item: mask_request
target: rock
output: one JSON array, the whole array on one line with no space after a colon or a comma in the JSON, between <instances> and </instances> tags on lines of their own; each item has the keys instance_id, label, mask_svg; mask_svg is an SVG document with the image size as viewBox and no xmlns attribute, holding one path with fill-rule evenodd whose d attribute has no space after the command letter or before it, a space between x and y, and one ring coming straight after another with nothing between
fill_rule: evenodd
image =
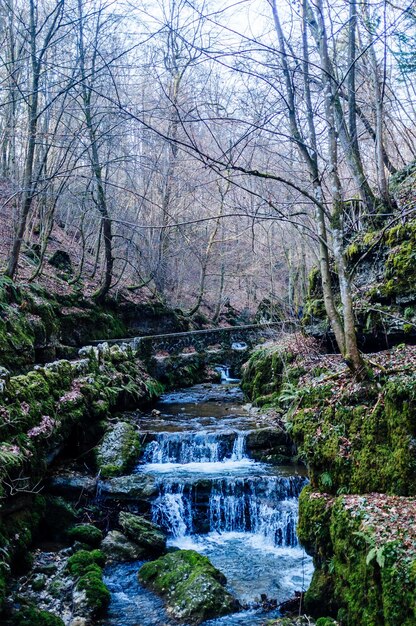
<instances>
[{"instance_id":1,"label":"rock","mask_svg":"<svg viewBox=\"0 0 416 626\"><path fill-rule=\"evenodd\" d=\"M119 523L127 537L136 543L145 551L150 554L157 555L163 554L166 550L166 537L159 527L140 516L126 512L121 512L119 516Z\"/></svg>"},{"instance_id":2,"label":"rock","mask_svg":"<svg viewBox=\"0 0 416 626\"><path fill-rule=\"evenodd\" d=\"M87 626L88 623L86 618L82 617L74 617L76 618L72 619L69 625L70 626Z\"/></svg>"},{"instance_id":3,"label":"rock","mask_svg":"<svg viewBox=\"0 0 416 626\"><path fill-rule=\"evenodd\" d=\"M99 482L98 489L101 497L108 498L114 498L122 500L133 500L142 499L146 500L150 497L157 495L158 489L155 484L155 479L151 476L137 474L118 477Z\"/></svg>"},{"instance_id":4,"label":"rock","mask_svg":"<svg viewBox=\"0 0 416 626\"><path fill-rule=\"evenodd\" d=\"M292 445L288 436L283 430L279 430L276 428L261 428L249 432L246 439L246 445L248 450L258 450L264 452L280 446L288 445L291 447Z\"/></svg>"},{"instance_id":5,"label":"rock","mask_svg":"<svg viewBox=\"0 0 416 626\"><path fill-rule=\"evenodd\" d=\"M33 579L31 583L32 589L35 591L40 591L45 588L46 584L47 578L45 574L37 574Z\"/></svg>"},{"instance_id":6,"label":"rock","mask_svg":"<svg viewBox=\"0 0 416 626\"><path fill-rule=\"evenodd\" d=\"M54 267L67 273L70 274L73 272L71 259L69 254L63 250L56 250L53 254L48 260L48 263Z\"/></svg>"},{"instance_id":7,"label":"rock","mask_svg":"<svg viewBox=\"0 0 416 626\"><path fill-rule=\"evenodd\" d=\"M102 477L106 477L122 475L125 471L132 467L139 455L140 447L139 436L134 426L126 422L118 422L105 434L102 443L96 448L96 457L97 465Z\"/></svg>"},{"instance_id":8,"label":"rock","mask_svg":"<svg viewBox=\"0 0 416 626\"><path fill-rule=\"evenodd\" d=\"M138 574L140 581L147 585L165 599L168 613L175 619L184 621L188 624L199 624L205 620L215 618L232 612L238 609L238 603L224 587L226 580L223 574L211 564L208 558L192 550L179 550L143 565Z\"/></svg>"},{"instance_id":9,"label":"rock","mask_svg":"<svg viewBox=\"0 0 416 626\"><path fill-rule=\"evenodd\" d=\"M293 457L296 453L296 448L288 435L284 430L275 427L273 428L264 428L253 431L248 434L246 440L246 446L252 457L256 460L263 462L267 462L278 465L290 463Z\"/></svg>"},{"instance_id":10,"label":"rock","mask_svg":"<svg viewBox=\"0 0 416 626\"><path fill-rule=\"evenodd\" d=\"M102 539L102 531L95 526L91 524L81 524L71 528L66 532L69 538L82 544L87 544L93 547L98 547Z\"/></svg>"},{"instance_id":11,"label":"rock","mask_svg":"<svg viewBox=\"0 0 416 626\"><path fill-rule=\"evenodd\" d=\"M106 555L109 561L113 561L120 562L137 560L144 557L144 550L138 545L130 540L123 534L116 530L114 530L109 532L102 542L101 547L102 550Z\"/></svg>"},{"instance_id":12,"label":"rock","mask_svg":"<svg viewBox=\"0 0 416 626\"><path fill-rule=\"evenodd\" d=\"M74 496L81 495L82 493L94 495L97 489L97 480L96 478L75 473L70 473L66 474L61 474L51 477L48 483L48 490L55 493Z\"/></svg>"}]
</instances>

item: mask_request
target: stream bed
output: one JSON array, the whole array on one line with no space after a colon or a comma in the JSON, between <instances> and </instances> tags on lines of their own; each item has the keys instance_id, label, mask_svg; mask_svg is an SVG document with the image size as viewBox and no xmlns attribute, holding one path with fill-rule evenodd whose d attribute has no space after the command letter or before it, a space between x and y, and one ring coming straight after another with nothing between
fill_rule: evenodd
<instances>
[{"instance_id":1,"label":"stream bed","mask_svg":"<svg viewBox=\"0 0 416 626\"><path fill-rule=\"evenodd\" d=\"M193 549L207 556L227 577L227 586L244 608L241 612L204 623L208 626L229 626L263 624L267 619L279 615L278 609L266 610L291 598L295 591L305 591L309 585L313 569L312 560L297 543L296 530L299 493L308 480L301 466L274 466L251 459L247 443L251 433L270 424L264 423L264 418L242 407L242 392L236 384L198 385L193 388L163 395L152 414L138 417L145 448L143 458L135 469L135 473L150 475L156 479L159 494L151 503L152 518L168 533L168 545L173 548ZM103 626L170 626L174 624L165 611L162 600L138 583L137 574L141 562L108 566L105 571L105 581L112 593L110 608Z\"/></svg>"}]
</instances>

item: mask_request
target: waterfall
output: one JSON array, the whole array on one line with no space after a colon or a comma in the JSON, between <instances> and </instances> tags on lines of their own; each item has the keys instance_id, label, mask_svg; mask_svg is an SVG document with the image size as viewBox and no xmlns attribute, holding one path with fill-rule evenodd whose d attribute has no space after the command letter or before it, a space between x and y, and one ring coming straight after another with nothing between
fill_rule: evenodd
<instances>
[{"instance_id":1,"label":"waterfall","mask_svg":"<svg viewBox=\"0 0 416 626\"><path fill-rule=\"evenodd\" d=\"M211 433L207 432L195 433L158 433L156 439L147 445L143 459L145 463L160 464L175 463L179 464L198 463L216 463L228 460L240 460L247 458L245 450L246 433L236 433L231 431L224 433Z\"/></svg>"},{"instance_id":2,"label":"waterfall","mask_svg":"<svg viewBox=\"0 0 416 626\"><path fill-rule=\"evenodd\" d=\"M160 493L153 505L153 520L164 528L172 537L182 537L199 531L201 526L212 532L222 533L227 532L250 532L261 536L274 546L297 547L296 527L297 521L297 498L307 479L295 476L286 477L278 476L248 478L223 478L193 483L168 482L160 485Z\"/></svg>"},{"instance_id":3,"label":"waterfall","mask_svg":"<svg viewBox=\"0 0 416 626\"><path fill-rule=\"evenodd\" d=\"M240 382L240 379L231 377L230 366L220 365L215 368L220 374L221 376L221 382L224 383L235 383Z\"/></svg>"},{"instance_id":4,"label":"waterfall","mask_svg":"<svg viewBox=\"0 0 416 626\"><path fill-rule=\"evenodd\" d=\"M185 484L173 484L161 485L159 494L152 507L152 515L153 521L167 530L172 537L182 537L193 532L192 503L189 494L185 494Z\"/></svg>"},{"instance_id":5,"label":"waterfall","mask_svg":"<svg viewBox=\"0 0 416 626\"><path fill-rule=\"evenodd\" d=\"M234 442L231 458L231 460L236 461L242 460L243 458L247 458L246 453L246 438L247 434L243 432L239 432Z\"/></svg>"}]
</instances>

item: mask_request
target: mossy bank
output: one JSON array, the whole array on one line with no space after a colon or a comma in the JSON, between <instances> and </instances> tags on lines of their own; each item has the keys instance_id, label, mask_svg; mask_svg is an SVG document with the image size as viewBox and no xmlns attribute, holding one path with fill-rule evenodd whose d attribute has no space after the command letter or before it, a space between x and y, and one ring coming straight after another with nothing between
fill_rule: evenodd
<instances>
[{"instance_id":1,"label":"mossy bank","mask_svg":"<svg viewBox=\"0 0 416 626\"><path fill-rule=\"evenodd\" d=\"M169 308L156 300L137 304L124 298L119 301L110 299L104 304L97 304L94 300L86 298L76 288L71 294L48 293L46 289L34 283L17 285L5 277L0 277L0 365L14 372L22 371L35 363L44 362L63 357L76 358L78 348L94 340L102 340L163 332L174 332L188 330L189 322L180 312Z\"/></svg>"},{"instance_id":2,"label":"mossy bank","mask_svg":"<svg viewBox=\"0 0 416 626\"><path fill-rule=\"evenodd\" d=\"M364 384L353 380L340 356L320 354L317 346L298 335L279 344L269 345L254 352L244 373L243 388L253 401L272 406L281 413L288 433L298 448L298 452L308 467L311 484L301 493L298 531L301 542L314 557L315 571L312 583L305 597L305 610L315 616L332 615L344 626L411 626L416 624L415 602L416 542L414 527L416 484L416 372L416 347L402 346L370 356L372 375Z\"/></svg>"},{"instance_id":3,"label":"mossy bank","mask_svg":"<svg viewBox=\"0 0 416 626\"><path fill-rule=\"evenodd\" d=\"M109 435L104 434L103 446L115 428L107 420L114 412L132 408L150 400L156 386L130 348L109 347L104 345L99 348L86 348L79 359L72 361L61 360L36 368L27 374L11 376L5 372L1 380L0 407L2 422L2 441L0 445L0 491L2 499L0 514L1 565L0 608L5 595L5 578L9 571L24 567L34 533L44 516L45 500L34 494L41 489L47 466L70 442L72 452L94 442L108 430ZM125 438L117 438L122 449L116 462L102 452L97 454L98 470L102 460L104 471L109 475L121 474L137 457L139 450L139 438L133 427L127 424Z\"/></svg>"}]
</instances>

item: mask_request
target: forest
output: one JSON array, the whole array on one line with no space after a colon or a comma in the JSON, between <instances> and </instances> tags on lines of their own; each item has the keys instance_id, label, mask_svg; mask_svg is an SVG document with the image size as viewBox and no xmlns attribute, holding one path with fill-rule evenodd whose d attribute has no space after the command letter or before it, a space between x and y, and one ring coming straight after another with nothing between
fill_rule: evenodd
<instances>
[{"instance_id":1,"label":"forest","mask_svg":"<svg viewBox=\"0 0 416 626\"><path fill-rule=\"evenodd\" d=\"M91 0L0 0L0 623L9 626L249 626L416 626L416 347L416 0Z\"/></svg>"}]
</instances>

